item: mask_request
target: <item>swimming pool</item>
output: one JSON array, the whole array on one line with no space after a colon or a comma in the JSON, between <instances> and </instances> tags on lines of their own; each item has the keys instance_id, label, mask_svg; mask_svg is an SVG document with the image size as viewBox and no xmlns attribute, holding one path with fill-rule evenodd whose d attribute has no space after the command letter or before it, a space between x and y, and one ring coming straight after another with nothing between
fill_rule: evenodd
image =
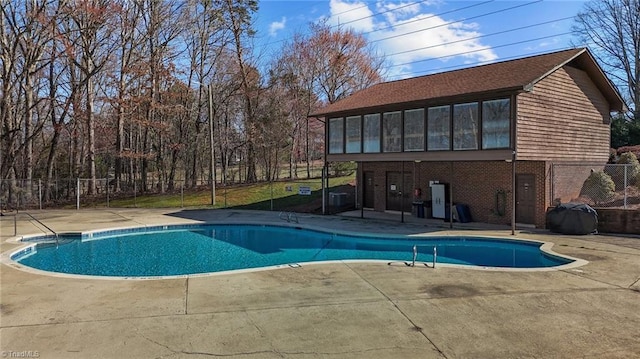
<instances>
[{"instance_id":1,"label":"swimming pool","mask_svg":"<svg viewBox=\"0 0 640 359\"><path fill-rule=\"evenodd\" d=\"M512 268L544 268L562 266L574 260L540 250L541 242L491 238L465 237L436 237L361 235L328 232L292 227L248 225L182 225L107 231L70 235L61 235L58 239L34 244L12 254L11 259L25 266L52 272L83 275L118 277L160 277L209 273L287 265L297 266L302 263L349 260L370 260L393 261L410 263L413 258L413 247L417 250L416 262L432 263L434 247L437 251L437 263L487 267Z\"/></svg>"}]
</instances>

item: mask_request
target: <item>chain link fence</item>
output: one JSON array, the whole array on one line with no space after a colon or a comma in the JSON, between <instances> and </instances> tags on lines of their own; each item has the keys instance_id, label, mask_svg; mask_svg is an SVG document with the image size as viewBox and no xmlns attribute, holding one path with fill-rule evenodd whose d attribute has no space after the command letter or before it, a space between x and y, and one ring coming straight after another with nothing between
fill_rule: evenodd
<instances>
[{"instance_id":1,"label":"chain link fence","mask_svg":"<svg viewBox=\"0 0 640 359\"><path fill-rule=\"evenodd\" d=\"M143 184L140 180L117 183L112 179L97 179L92 183L90 179L79 178L75 179L58 179L47 183L42 180L0 180L0 211L57 208L75 209L86 208L170 208L197 207L234 208L315 213L322 213L322 178L283 180L264 183L259 186L217 183L213 188L205 182L187 187L185 181L179 180L168 183L157 181L148 181ZM329 178L329 198L325 204L329 210L343 210L350 206L355 206L355 189L353 185L335 184Z\"/></svg>"},{"instance_id":2,"label":"chain link fence","mask_svg":"<svg viewBox=\"0 0 640 359\"><path fill-rule=\"evenodd\" d=\"M553 164L551 168L551 194L554 204L570 202L579 202L588 204L594 207L607 208L640 209L640 172L630 164Z\"/></svg>"},{"instance_id":3,"label":"chain link fence","mask_svg":"<svg viewBox=\"0 0 640 359\"><path fill-rule=\"evenodd\" d=\"M162 184L151 181L144 184L141 180L122 182L117 186L113 179L101 178L94 181L82 178L74 179L58 179L48 182L38 179L29 181L20 179L12 180L0 180L0 209L5 210L37 209L50 208L78 208L137 207L151 201L155 202L152 207L184 207L184 197L185 183L181 179L167 184ZM149 195L154 195L153 200L148 199Z\"/></svg>"}]
</instances>

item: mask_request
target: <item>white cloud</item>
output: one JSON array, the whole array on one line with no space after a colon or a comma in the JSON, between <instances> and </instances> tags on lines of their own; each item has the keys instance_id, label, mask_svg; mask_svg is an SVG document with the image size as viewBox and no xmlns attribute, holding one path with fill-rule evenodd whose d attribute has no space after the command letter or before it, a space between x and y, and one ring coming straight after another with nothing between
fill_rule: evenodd
<instances>
[{"instance_id":1,"label":"white cloud","mask_svg":"<svg viewBox=\"0 0 640 359\"><path fill-rule=\"evenodd\" d=\"M280 30L284 29L286 24L286 17L282 17L282 20L279 22L272 22L269 27L269 34L272 36L276 36L277 32Z\"/></svg>"},{"instance_id":2,"label":"white cloud","mask_svg":"<svg viewBox=\"0 0 640 359\"><path fill-rule=\"evenodd\" d=\"M477 37L482 34L476 30L477 26L473 24L450 23L439 17L427 14L421 14L413 18L397 23L389 30L370 34L370 41L376 41L378 45L384 48L387 54L400 54L393 56L393 61L397 63L404 63L433 57L444 58L458 56L475 59L482 61L488 61L496 59L497 55L486 46L481 44ZM420 21L411 21L420 19Z\"/></svg>"},{"instance_id":3,"label":"white cloud","mask_svg":"<svg viewBox=\"0 0 640 359\"><path fill-rule=\"evenodd\" d=\"M389 75L395 77L409 74L418 65L417 61L435 59L442 62L446 62L454 58L461 62L470 63L481 61L492 61L498 58L496 54L489 46L484 44L477 37L482 35L478 24L471 22L454 22L424 11L419 3L407 7L408 2L403 3L379 2L376 9L378 13L391 9L402 9L386 13L381 16L373 16L373 12L365 2L348 2L348 0L331 0L330 5L331 15L330 24L343 24L365 33L368 38L380 52L387 54L387 61L391 66ZM424 61L427 67L435 63ZM375 29L381 30L369 33Z\"/></svg>"},{"instance_id":4,"label":"white cloud","mask_svg":"<svg viewBox=\"0 0 640 359\"><path fill-rule=\"evenodd\" d=\"M374 30L373 16L373 12L365 2L349 2L341 0L331 0L329 5L330 7L330 17L327 22L331 25L344 25L352 28L358 31L366 32Z\"/></svg>"},{"instance_id":5,"label":"white cloud","mask_svg":"<svg viewBox=\"0 0 640 359\"><path fill-rule=\"evenodd\" d=\"M407 15L411 15L419 13L421 8L420 3L404 3L378 3L377 10L378 8L378 13L383 13L387 21L391 23L398 21L398 17L402 17Z\"/></svg>"}]
</instances>

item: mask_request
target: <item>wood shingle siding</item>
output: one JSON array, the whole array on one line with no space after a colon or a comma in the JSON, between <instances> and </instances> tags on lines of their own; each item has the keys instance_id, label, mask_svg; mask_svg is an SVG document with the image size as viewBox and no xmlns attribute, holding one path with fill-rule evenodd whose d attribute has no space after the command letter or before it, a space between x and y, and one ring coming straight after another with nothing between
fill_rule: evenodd
<instances>
[{"instance_id":1,"label":"wood shingle siding","mask_svg":"<svg viewBox=\"0 0 640 359\"><path fill-rule=\"evenodd\" d=\"M608 158L610 131L608 123L609 105L585 72L569 66L564 66L536 84L531 92L526 92L517 96L517 151L519 160L576 161L606 162Z\"/></svg>"}]
</instances>

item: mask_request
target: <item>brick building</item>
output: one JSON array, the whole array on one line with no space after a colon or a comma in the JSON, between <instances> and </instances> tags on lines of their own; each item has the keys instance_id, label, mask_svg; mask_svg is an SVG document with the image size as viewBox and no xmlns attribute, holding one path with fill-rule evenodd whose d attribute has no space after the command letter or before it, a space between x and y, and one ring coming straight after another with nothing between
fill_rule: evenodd
<instances>
[{"instance_id":1,"label":"brick building","mask_svg":"<svg viewBox=\"0 0 640 359\"><path fill-rule=\"evenodd\" d=\"M505 224L514 222L544 227L546 208L553 203L549 171L552 163L607 163L609 152L610 130L610 113L622 111L625 103L587 49L573 49L442 73L377 84L319 110L311 116L325 119L326 162L358 162L358 206L377 211L395 211L410 212L415 200L425 201L427 218L433 205L432 188L435 183L446 184L451 203L468 205L474 221Z\"/></svg>"}]
</instances>

